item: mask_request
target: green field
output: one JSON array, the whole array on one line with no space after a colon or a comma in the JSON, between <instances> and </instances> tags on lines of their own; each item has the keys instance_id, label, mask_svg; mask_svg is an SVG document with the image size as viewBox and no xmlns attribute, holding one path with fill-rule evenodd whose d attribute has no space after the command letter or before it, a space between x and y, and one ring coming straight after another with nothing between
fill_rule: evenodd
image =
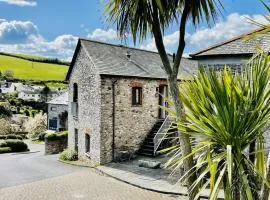
<instances>
[{"instance_id":1,"label":"green field","mask_svg":"<svg viewBox=\"0 0 270 200\"><path fill-rule=\"evenodd\" d=\"M9 70L13 71L15 80L16 79L31 80L43 80L41 81L52 80L63 81L65 78L66 74L68 70L68 66L56 64L43 63L39 62L34 62L10 56L0 55L0 70L2 71Z\"/></svg>"}]
</instances>

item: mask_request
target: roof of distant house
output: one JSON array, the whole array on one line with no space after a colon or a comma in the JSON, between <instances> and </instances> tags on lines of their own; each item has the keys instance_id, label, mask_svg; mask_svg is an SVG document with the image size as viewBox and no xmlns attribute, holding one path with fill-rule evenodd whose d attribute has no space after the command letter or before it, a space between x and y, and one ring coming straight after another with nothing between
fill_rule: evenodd
<instances>
[{"instance_id":1,"label":"roof of distant house","mask_svg":"<svg viewBox=\"0 0 270 200\"><path fill-rule=\"evenodd\" d=\"M66 92L61 95L55 98L48 102L47 102L48 104L63 105L68 105L68 92Z\"/></svg>"},{"instance_id":2,"label":"roof of distant house","mask_svg":"<svg viewBox=\"0 0 270 200\"><path fill-rule=\"evenodd\" d=\"M270 48L270 34L267 34L259 35L256 37L248 37L253 34L263 30L265 29L258 29L251 32L247 33L244 34L229 40L209 47L205 49L204 49L189 55L193 58L195 58L207 56L215 56L220 55L218 56L227 55L251 55L255 53L256 53L257 49L260 48L264 49L264 50L269 52Z\"/></svg>"},{"instance_id":3,"label":"roof of distant house","mask_svg":"<svg viewBox=\"0 0 270 200\"><path fill-rule=\"evenodd\" d=\"M162 64L159 54L155 52L134 48L128 47L121 45L117 45L83 39L79 39L79 40L73 59L66 78L68 80L72 72L73 67L75 63L80 47L83 47L94 64L97 70L100 75L108 75L117 76L136 77L151 78L166 79L167 77ZM189 79L191 75L196 73L198 64L197 62L183 57L180 67L179 74L179 79ZM170 55L169 58L172 64L173 60L173 56Z\"/></svg>"}]
</instances>

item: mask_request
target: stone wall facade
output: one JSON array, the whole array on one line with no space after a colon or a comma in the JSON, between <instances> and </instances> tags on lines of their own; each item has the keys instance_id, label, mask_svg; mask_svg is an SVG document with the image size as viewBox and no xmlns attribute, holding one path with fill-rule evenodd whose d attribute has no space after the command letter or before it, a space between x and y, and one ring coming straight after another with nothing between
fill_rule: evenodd
<instances>
[{"instance_id":1,"label":"stone wall facade","mask_svg":"<svg viewBox=\"0 0 270 200\"><path fill-rule=\"evenodd\" d=\"M127 150L134 153L140 148L140 146L145 139L152 126L156 123L159 117L159 97L157 88L162 84L164 84L165 81L149 79L125 78L102 77L101 84L101 159L104 163L112 161L113 155L112 156L113 130L113 88L112 83L115 82L115 158L121 150ZM142 87L142 105L136 106L132 106L132 86L138 86Z\"/></svg>"},{"instance_id":2,"label":"stone wall facade","mask_svg":"<svg viewBox=\"0 0 270 200\"><path fill-rule=\"evenodd\" d=\"M50 140L45 139L45 155L49 155L56 154L60 153L66 149L68 145L67 138L63 138L61 139L52 141Z\"/></svg>"},{"instance_id":3,"label":"stone wall facade","mask_svg":"<svg viewBox=\"0 0 270 200\"><path fill-rule=\"evenodd\" d=\"M92 61L87 54L83 47L80 48L69 82L69 114L68 118L69 126L69 140L68 138L69 147L75 148L75 129L79 130L78 131L78 153L79 159L88 161L94 164L100 164L100 121L101 117L100 110L101 101L100 88L100 77ZM72 114L73 91L75 82L78 86L78 117L74 118ZM90 152L86 154L85 139L87 133L90 137Z\"/></svg>"}]
</instances>

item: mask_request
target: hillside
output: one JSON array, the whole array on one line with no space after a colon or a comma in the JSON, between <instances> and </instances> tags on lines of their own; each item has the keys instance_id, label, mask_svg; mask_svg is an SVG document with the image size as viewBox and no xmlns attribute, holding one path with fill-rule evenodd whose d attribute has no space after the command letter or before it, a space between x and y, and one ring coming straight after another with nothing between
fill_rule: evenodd
<instances>
[{"instance_id":1,"label":"hillside","mask_svg":"<svg viewBox=\"0 0 270 200\"><path fill-rule=\"evenodd\" d=\"M24 55L22 58L18 57L23 55L12 55L10 54L6 55L0 54L0 69L1 71L10 70L14 72L14 78L16 79L31 80L52 80L63 81L68 70L68 66L67 65L63 65L63 63L58 64L54 63L44 63L45 58L36 57ZM53 60L49 60L49 62L53 62ZM34 61L30 60L27 59L34 59Z\"/></svg>"}]
</instances>

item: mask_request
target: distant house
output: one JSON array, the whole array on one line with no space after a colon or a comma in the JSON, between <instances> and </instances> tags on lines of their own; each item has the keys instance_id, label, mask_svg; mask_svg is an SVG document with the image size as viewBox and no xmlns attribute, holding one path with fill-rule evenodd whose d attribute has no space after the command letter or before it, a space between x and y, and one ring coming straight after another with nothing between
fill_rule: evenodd
<instances>
[{"instance_id":1,"label":"distant house","mask_svg":"<svg viewBox=\"0 0 270 200\"><path fill-rule=\"evenodd\" d=\"M3 94L9 93L12 91L11 84L12 86L12 82L4 81L0 81L0 93Z\"/></svg>"},{"instance_id":2,"label":"distant house","mask_svg":"<svg viewBox=\"0 0 270 200\"><path fill-rule=\"evenodd\" d=\"M247 60L251 58L253 54L257 52L259 48L263 49L268 53L270 49L270 34L261 36L247 40L247 37L254 33L255 33L263 29L259 29L254 31L253 31L231 39L222 43L211 46L207 48L194 53L190 54L190 56L193 60L197 60L199 64L204 65L213 66L217 68L220 67L224 68L224 65L229 65L233 69L238 70L240 66L241 66L247 62Z\"/></svg>"},{"instance_id":3,"label":"distant house","mask_svg":"<svg viewBox=\"0 0 270 200\"><path fill-rule=\"evenodd\" d=\"M167 114L160 106L166 106L165 99L168 95L168 90L167 77L158 53L116 45L80 39L77 46L73 59L66 78L69 82L69 108L68 112L69 146L77 151L80 158L95 163L108 163L120 156L122 152L139 153L145 155L154 155L155 150L158 146L157 133L163 125L167 125L168 121ZM188 80L191 75L195 73L198 62L183 58L179 75L179 80ZM170 62L173 62L173 57L170 55Z\"/></svg>"},{"instance_id":4,"label":"distant house","mask_svg":"<svg viewBox=\"0 0 270 200\"><path fill-rule=\"evenodd\" d=\"M7 81L1 81L0 84L0 93L6 94L8 93L12 93L19 92L25 90L25 89L27 86L22 83L11 82Z\"/></svg>"},{"instance_id":5,"label":"distant house","mask_svg":"<svg viewBox=\"0 0 270 200\"><path fill-rule=\"evenodd\" d=\"M24 84L20 86L18 90L18 98L24 100L28 100L39 101L41 98L41 92L40 94L41 89L37 89L31 86L31 85Z\"/></svg>"},{"instance_id":6,"label":"distant house","mask_svg":"<svg viewBox=\"0 0 270 200\"><path fill-rule=\"evenodd\" d=\"M39 86L23 85L18 90L18 98L27 101L31 101L29 100L36 101L49 101L57 97L61 94L61 91L55 89L51 89L46 95L43 91L43 89L44 87Z\"/></svg>"},{"instance_id":7,"label":"distant house","mask_svg":"<svg viewBox=\"0 0 270 200\"><path fill-rule=\"evenodd\" d=\"M48 102L47 101L48 107L48 126L47 124L48 130L59 131L67 130L68 124L67 125L68 115L68 92L65 92L65 93L55 98Z\"/></svg>"}]
</instances>

